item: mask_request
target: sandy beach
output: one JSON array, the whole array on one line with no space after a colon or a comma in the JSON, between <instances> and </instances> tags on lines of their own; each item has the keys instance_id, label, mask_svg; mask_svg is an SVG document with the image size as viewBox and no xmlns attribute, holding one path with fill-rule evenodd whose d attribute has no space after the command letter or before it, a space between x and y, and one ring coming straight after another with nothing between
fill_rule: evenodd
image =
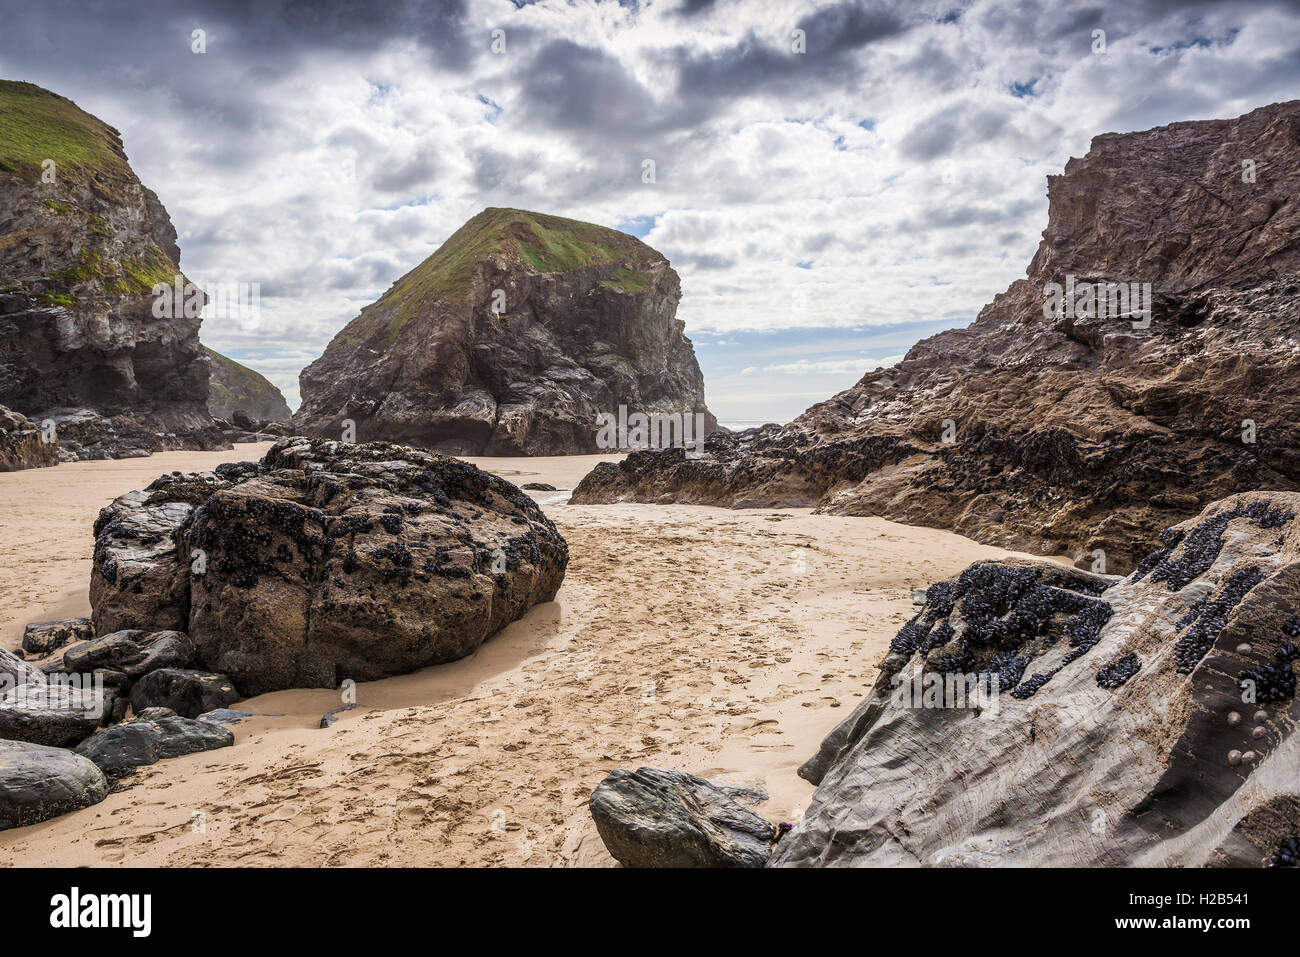
<instances>
[{"instance_id":1,"label":"sandy beach","mask_svg":"<svg viewBox=\"0 0 1300 957\"><path fill-rule=\"evenodd\" d=\"M911 614L910 590L956 573L975 560L1013 554L942 531L865 518L819 516L802 509L736 511L698 506L570 506L566 494L601 456L470 460L515 482L549 482L557 492L533 492L571 546L571 564L556 602L536 607L465 660L357 687L358 706L320 730L320 716L341 704L333 690L296 690L263 695L236 706L263 715L235 724L236 746L161 762L125 778L102 804L36 825L0 833L0 858L6 865L612 865L585 807L591 791L611 769L656 765L763 786L771 797L758 811L775 822L797 818L813 790L794 771L870 685L890 638ZM0 474L0 642L12 649L28 621L87 613L93 518L111 499L173 469L198 470L260 456L267 446L243 445L228 453L184 452Z\"/></svg>"}]
</instances>

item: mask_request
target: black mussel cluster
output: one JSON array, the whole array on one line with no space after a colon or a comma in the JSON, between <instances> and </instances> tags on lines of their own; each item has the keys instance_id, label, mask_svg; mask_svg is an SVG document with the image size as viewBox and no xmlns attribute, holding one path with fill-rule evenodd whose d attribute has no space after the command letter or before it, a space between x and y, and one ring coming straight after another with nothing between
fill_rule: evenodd
<instances>
[{"instance_id":1,"label":"black mussel cluster","mask_svg":"<svg viewBox=\"0 0 1300 957\"><path fill-rule=\"evenodd\" d=\"M1065 631L1072 651L1063 659L1063 664L1069 664L1088 652L1099 641L1100 631L1113 615L1113 610L1108 603L1098 600L1089 600L1066 625Z\"/></svg>"},{"instance_id":2,"label":"black mussel cluster","mask_svg":"<svg viewBox=\"0 0 1300 957\"><path fill-rule=\"evenodd\" d=\"M1267 866L1272 867L1293 867L1300 866L1300 836L1291 836L1280 841L1273 853Z\"/></svg>"},{"instance_id":3,"label":"black mussel cluster","mask_svg":"<svg viewBox=\"0 0 1300 957\"><path fill-rule=\"evenodd\" d=\"M950 621L945 620L940 622L923 638L918 646L918 650L923 657L927 656L931 651L948 643L955 634L955 628Z\"/></svg>"},{"instance_id":4,"label":"black mussel cluster","mask_svg":"<svg viewBox=\"0 0 1300 957\"><path fill-rule=\"evenodd\" d=\"M1149 554L1139 562L1132 576L1134 582L1140 581L1166 560L1184 539L1185 533L1181 530L1173 528L1167 528L1160 533L1159 538L1163 547Z\"/></svg>"},{"instance_id":5,"label":"black mussel cluster","mask_svg":"<svg viewBox=\"0 0 1300 957\"><path fill-rule=\"evenodd\" d=\"M1177 672L1188 675L1214 644L1226 623L1228 617L1249 591L1266 577L1258 567L1249 566L1233 573L1215 596L1195 602L1186 616L1178 622L1178 627L1191 626L1175 641L1174 654Z\"/></svg>"},{"instance_id":6,"label":"black mussel cluster","mask_svg":"<svg viewBox=\"0 0 1300 957\"><path fill-rule=\"evenodd\" d=\"M1102 593L1109 584L1106 580L1091 581L1039 569L1010 566L995 562L983 562L966 569L956 581L931 585L923 611L903 627L891 642L891 652L909 657L918 651L935 673L952 674L979 672L998 673L1000 688L1016 688L1033 658L1024 647L1038 638L1045 647L1056 639L1049 626L1057 616L1070 615L1064 627L1072 649L1066 659L1068 664L1095 646L1101 629L1113 614L1109 604L1091 596ZM1029 697L1054 674L1056 670L1030 679L1016 697ZM956 638L956 646L931 658L932 653L944 648ZM947 618L958 611L960 631Z\"/></svg>"},{"instance_id":7,"label":"black mussel cluster","mask_svg":"<svg viewBox=\"0 0 1300 957\"><path fill-rule=\"evenodd\" d=\"M1282 627L1283 632L1291 638L1300 639L1300 617L1294 617L1285 622Z\"/></svg>"},{"instance_id":8,"label":"black mussel cluster","mask_svg":"<svg viewBox=\"0 0 1300 957\"><path fill-rule=\"evenodd\" d=\"M1178 591L1210 568L1222 548L1222 536L1230 521L1240 518L1248 518L1262 528L1279 528L1294 518L1294 514L1261 500L1216 514L1189 531L1180 543L1161 535L1165 547L1140 563L1134 580L1139 580L1149 573L1153 581L1165 581L1171 591Z\"/></svg>"},{"instance_id":9,"label":"black mussel cluster","mask_svg":"<svg viewBox=\"0 0 1300 957\"><path fill-rule=\"evenodd\" d=\"M1274 655L1274 660L1255 666L1244 671L1239 675L1238 686L1243 690L1248 690L1253 685L1257 703L1268 703L1290 699L1296 695L1297 679L1291 663L1300 658L1300 647L1292 643L1286 643Z\"/></svg>"},{"instance_id":10,"label":"black mussel cluster","mask_svg":"<svg viewBox=\"0 0 1300 957\"><path fill-rule=\"evenodd\" d=\"M1020 683L1011 693L1013 697L1023 700L1031 697L1057 673L1061 670L1059 667L1047 672L1035 674L1030 678Z\"/></svg>"},{"instance_id":11,"label":"black mussel cluster","mask_svg":"<svg viewBox=\"0 0 1300 957\"><path fill-rule=\"evenodd\" d=\"M1139 670L1140 662L1135 653L1130 653L1105 665L1098 670L1096 677L1097 684L1103 688L1112 689L1120 687Z\"/></svg>"},{"instance_id":12,"label":"black mussel cluster","mask_svg":"<svg viewBox=\"0 0 1300 957\"><path fill-rule=\"evenodd\" d=\"M1026 668L1033 659L1030 655L1005 650L997 652L986 664L985 669L990 673L997 673L999 682L999 688L1014 688L1020 681Z\"/></svg>"}]
</instances>

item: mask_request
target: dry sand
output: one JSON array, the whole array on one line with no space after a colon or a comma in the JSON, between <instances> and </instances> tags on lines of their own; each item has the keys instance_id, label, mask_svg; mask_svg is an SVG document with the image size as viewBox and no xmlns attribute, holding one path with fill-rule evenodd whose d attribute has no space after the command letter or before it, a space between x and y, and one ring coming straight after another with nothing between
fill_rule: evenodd
<instances>
[{"instance_id":1,"label":"dry sand","mask_svg":"<svg viewBox=\"0 0 1300 957\"><path fill-rule=\"evenodd\" d=\"M0 832L0 863L11 865L611 865L585 807L592 788L612 769L657 765L764 786L772 798L757 809L774 822L796 818L813 791L794 771L870 686L889 640L910 614L910 590L959 572L976 559L1014 554L941 531L905 526L879 519L818 516L803 509L733 511L700 506L570 506L566 493L602 456L470 460L515 482L545 481L561 491L533 493L569 541L572 562L557 601L534 609L465 660L357 687L357 705L329 729L318 729L320 716L341 704L337 691L305 690L267 694L236 706L266 715L235 724L235 747L165 761L134 773L99 805L31 827ZM148 459L86 463L0 475L0 644L15 648L27 621L87 613L93 518L112 498L172 469L195 470L262 455L262 445L221 453L166 453Z\"/></svg>"}]
</instances>

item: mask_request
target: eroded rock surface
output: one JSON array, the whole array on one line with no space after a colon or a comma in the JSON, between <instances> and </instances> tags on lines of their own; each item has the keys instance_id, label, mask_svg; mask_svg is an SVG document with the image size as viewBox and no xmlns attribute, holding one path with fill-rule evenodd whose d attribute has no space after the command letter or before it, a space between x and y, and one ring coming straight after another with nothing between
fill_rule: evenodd
<instances>
[{"instance_id":1,"label":"eroded rock surface","mask_svg":"<svg viewBox=\"0 0 1300 957\"><path fill-rule=\"evenodd\" d=\"M299 438L278 442L260 463L230 464L203 475L165 475L144 491L121 496L98 519L91 597L97 627L185 630L195 645L197 666L228 676L245 697L286 687L335 687L342 679L373 680L464 656L536 603L553 600L569 560L564 540L532 500L513 485L447 456L381 443L354 445Z\"/></svg>"},{"instance_id":2,"label":"eroded rock surface","mask_svg":"<svg viewBox=\"0 0 1300 957\"><path fill-rule=\"evenodd\" d=\"M118 672L131 681L162 668L185 668L192 662L195 654L194 647L188 636L178 631L147 632L139 630L121 630L76 644L64 650L60 670L68 672L92 672L98 669L108 669Z\"/></svg>"},{"instance_id":3,"label":"eroded rock surface","mask_svg":"<svg viewBox=\"0 0 1300 957\"><path fill-rule=\"evenodd\" d=\"M1069 160L1063 175L1048 177L1049 221L1027 274L982 310L973 326L943 332L915 345L898 365L866 374L854 387L809 409L791 424L710 436L704 457L689 461L680 450L632 453L622 464L600 464L575 490L571 502L664 501L731 506L812 506L836 514L869 515L957 531L977 541L1046 554L1071 553L1090 566L1101 549L1113 574L1131 570L1156 534L1226 495L1255 488L1300 488L1300 348L1300 205L1300 100L1258 109L1237 119L1179 123L1144 132L1096 137L1086 158ZM1133 318L1044 317L1045 287L1072 277L1078 282L1152 283L1151 327L1135 329ZM1242 159L1250 157L1270 172L1243 183Z\"/></svg>"},{"instance_id":4,"label":"eroded rock surface","mask_svg":"<svg viewBox=\"0 0 1300 957\"><path fill-rule=\"evenodd\" d=\"M105 701L100 689L95 688L92 681L77 683L41 680L28 682L0 693L0 739L23 741L57 747L71 747L92 734L103 722L105 714Z\"/></svg>"},{"instance_id":5,"label":"eroded rock surface","mask_svg":"<svg viewBox=\"0 0 1300 957\"><path fill-rule=\"evenodd\" d=\"M634 772L615 770L594 791L588 803L601 838L612 856L626 867L765 867L776 832L774 826L738 802L728 789L682 771L643 767Z\"/></svg>"},{"instance_id":6,"label":"eroded rock surface","mask_svg":"<svg viewBox=\"0 0 1300 957\"><path fill-rule=\"evenodd\" d=\"M430 257L359 314L300 375L303 402L293 421L306 434L341 439L345 420L354 422L358 441L384 440L469 455L543 455L597 452L597 416L626 406L630 413L703 414L706 432L717 426L705 405L704 384L691 344L675 314L681 295L679 278L662 255L629 235L587 223L519 210L491 208L472 218Z\"/></svg>"},{"instance_id":7,"label":"eroded rock surface","mask_svg":"<svg viewBox=\"0 0 1300 957\"><path fill-rule=\"evenodd\" d=\"M1162 546L1126 578L1114 581L1046 562L983 562L928 590L925 608L897 634L874 689L799 772L819 787L800 825L778 845L772 863L787 866L911 865L1260 866L1268 863L1281 842L1300 833L1300 745L1295 667L1300 652L1300 494L1253 492L1230 497L1161 535ZM997 697L972 695L968 676L999 677Z\"/></svg>"}]
</instances>

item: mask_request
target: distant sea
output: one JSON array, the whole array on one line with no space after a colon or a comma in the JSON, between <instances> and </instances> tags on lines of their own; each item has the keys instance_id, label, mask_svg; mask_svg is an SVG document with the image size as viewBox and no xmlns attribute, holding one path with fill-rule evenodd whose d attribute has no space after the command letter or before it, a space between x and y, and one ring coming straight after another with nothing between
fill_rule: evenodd
<instances>
[{"instance_id":1,"label":"distant sea","mask_svg":"<svg viewBox=\"0 0 1300 957\"><path fill-rule=\"evenodd\" d=\"M734 419L720 418L718 423L735 432L763 425L769 422L776 422L779 424L784 424L780 420L766 419Z\"/></svg>"}]
</instances>

